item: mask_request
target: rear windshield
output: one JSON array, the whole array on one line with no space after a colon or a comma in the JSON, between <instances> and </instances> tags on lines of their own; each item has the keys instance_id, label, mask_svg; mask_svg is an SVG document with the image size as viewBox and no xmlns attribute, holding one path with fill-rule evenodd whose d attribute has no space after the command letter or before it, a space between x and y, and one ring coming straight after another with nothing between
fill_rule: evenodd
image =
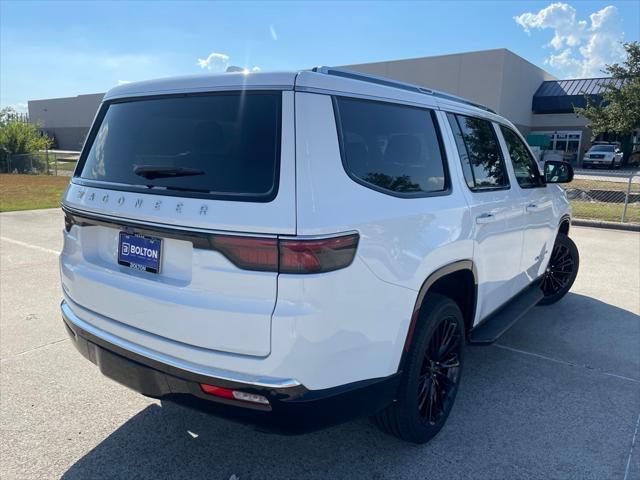
<instances>
[{"instance_id":1,"label":"rear windshield","mask_svg":"<svg viewBox=\"0 0 640 480\"><path fill-rule=\"evenodd\" d=\"M281 106L281 92L247 93L233 93L162 97L113 103L103 108L90 139L90 148L77 176L84 180L119 184L117 188L145 189L153 193L257 201L270 201L276 196L279 165Z\"/></svg>"}]
</instances>

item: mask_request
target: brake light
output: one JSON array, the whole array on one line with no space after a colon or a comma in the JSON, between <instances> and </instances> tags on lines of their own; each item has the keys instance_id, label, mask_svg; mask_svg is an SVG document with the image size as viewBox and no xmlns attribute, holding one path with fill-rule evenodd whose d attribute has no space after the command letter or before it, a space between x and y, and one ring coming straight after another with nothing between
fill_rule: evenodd
<instances>
[{"instance_id":1,"label":"brake light","mask_svg":"<svg viewBox=\"0 0 640 480\"><path fill-rule=\"evenodd\" d=\"M290 240L281 239L279 243L280 256L279 272L297 274L329 272L350 266L354 258L359 238L358 233L344 236L321 239L306 240L302 239Z\"/></svg>"},{"instance_id":2,"label":"brake light","mask_svg":"<svg viewBox=\"0 0 640 480\"><path fill-rule=\"evenodd\" d=\"M75 222L73 218L69 213L65 212L64 213L64 217L65 231L68 232L70 231Z\"/></svg>"},{"instance_id":3,"label":"brake light","mask_svg":"<svg viewBox=\"0 0 640 480\"><path fill-rule=\"evenodd\" d=\"M223 236L215 236L211 237L212 246L239 268L257 271L269 271L293 274L305 274L331 272L348 266L353 262L359 239L358 233L322 239L284 239L249 237Z\"/></svg>"},{"instance_id":4,"label":"brake light","mask_svg":"<svg viewBox=\"0 0 640 480\"><path fill-rule=\"evenodd\" d=\"M273 238L239 237L235 236L213 236L211 239L214 248L222 253L233 263L240 268L249 270L262 271L277 271L278 263L278 248L277 239Z\"/></svg>"}]
</instances>

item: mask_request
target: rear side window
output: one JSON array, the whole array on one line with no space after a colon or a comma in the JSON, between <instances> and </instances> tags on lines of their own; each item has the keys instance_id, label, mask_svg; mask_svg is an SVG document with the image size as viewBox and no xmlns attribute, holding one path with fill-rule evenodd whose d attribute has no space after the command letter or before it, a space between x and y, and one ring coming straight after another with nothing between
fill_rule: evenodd
<instances>
[{"instance_id":1,"label":"rear side window","mask_svg":"<svg viewBox=\"0 0 640 480\"><path fill-rule=\"evenodd\" d=\"M491 122L479 118L461 115L456 115L449 113L448 117L456 142L466 182L470 189L477 191L508 188L509 184L503 158L502 158L495 133Z\"/></svg>"},{"instance_id":2,"label":"rear side window","mask_svg":"<svg viewBox=\"0 0 640 480\"><path fill-rule=\"evenodd\" d=\"M448 186L443 156L432 110L395 104L340 97L335 97L335 106L337 121L341 142L343 161L346 171L353 179L367 187L397 196L424 196L446 191Z\"/></svg>"},{"instance_id":3,"label":"rear side window","mask_svg":"<svg viewBox=\"0 0 640 480\"><path fill-rule=\"evenodd\" d=\"M99 126L90 138L91 146L79 171L79 179L119 184L117 188L146 189L154 193L240 200L269 201L275 197L278 185L281 111L281 92L249 93L234 92L221 94L168 96L111 103L101 111Z\"/></svg>"},{"instance_id":4,"label":"rear side window","mask_svg":"<svg viewBox=\"0 0 640 480\"><path fill-rule=\"evenodd\" d=\"M505 140L514 169L516 178L519 185L523 188L532 188L545 186L537 164L527 147L517 134L511 129L501 124L500 127Z\"/></svg>"}]
</instances>

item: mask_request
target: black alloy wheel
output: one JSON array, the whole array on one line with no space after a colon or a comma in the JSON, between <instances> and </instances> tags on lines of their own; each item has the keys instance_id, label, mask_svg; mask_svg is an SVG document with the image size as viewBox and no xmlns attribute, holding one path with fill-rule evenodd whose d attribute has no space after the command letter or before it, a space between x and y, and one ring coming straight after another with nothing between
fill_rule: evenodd
<instances>
[{"instance_id":1,"label":"black alloy wheel","mask_svg":"<svg viewBox=\"0 0 640 480\"><path fill-rule=\"evenodd\" d=\"M434 332L424 355L418 385L418 408L420 415L428 425L435 425L451 408L459 380L460 368L460 353L462 348L463 338L457 330L455 317L446 317L439 323Z\"/></svg>"},{"instance_id":2,"label":"black alloy wheel","mask_svg":"<svg viewBox=\"0 0 640 480\"><path fill-rule=\"evenodd\" d=\"M465 338L464 320L459 307L451 298L440 294L427 293L423 301L412 336L411 344L401 364L402 374L395 401L375 416L375 420L381 429L406 441L417 443L425 443L435 436L443 427L453 406L457 393L462 373Z\"/></svg>"},{"instance_id":3,"label":"black alloy wheel","mask_svg":"<svg viewBox=\"0 0 640 480\"><path fill-rule=\"evenodd\" d=\"M540 303L544 305L554 303L561 299L569 290L573 284L577 275L579 266L579 256L577 248L572 240L567 236L563 234L558 234L547 268L543 276L540 286L543 292L544 296Z\"/></svg>"}]
</instances>

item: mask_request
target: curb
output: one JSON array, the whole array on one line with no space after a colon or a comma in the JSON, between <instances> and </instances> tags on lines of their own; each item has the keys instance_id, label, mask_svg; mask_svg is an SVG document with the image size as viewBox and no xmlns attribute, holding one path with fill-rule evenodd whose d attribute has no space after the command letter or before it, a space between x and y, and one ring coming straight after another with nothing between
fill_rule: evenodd
<instances>
[{"instance_id":1,"label":"curb","mask_svg":"<svg viewBox=\"0 0 640 480\"><path fill-rule=\"evenodd\" d=\"M573 226L577 226L599 228L603 228L610 229L627 231L640 232L640 224L632 224L622 223L603 221L599 221L579 219L572 219L571 224Z\"/></svg>"}]
</instances>

